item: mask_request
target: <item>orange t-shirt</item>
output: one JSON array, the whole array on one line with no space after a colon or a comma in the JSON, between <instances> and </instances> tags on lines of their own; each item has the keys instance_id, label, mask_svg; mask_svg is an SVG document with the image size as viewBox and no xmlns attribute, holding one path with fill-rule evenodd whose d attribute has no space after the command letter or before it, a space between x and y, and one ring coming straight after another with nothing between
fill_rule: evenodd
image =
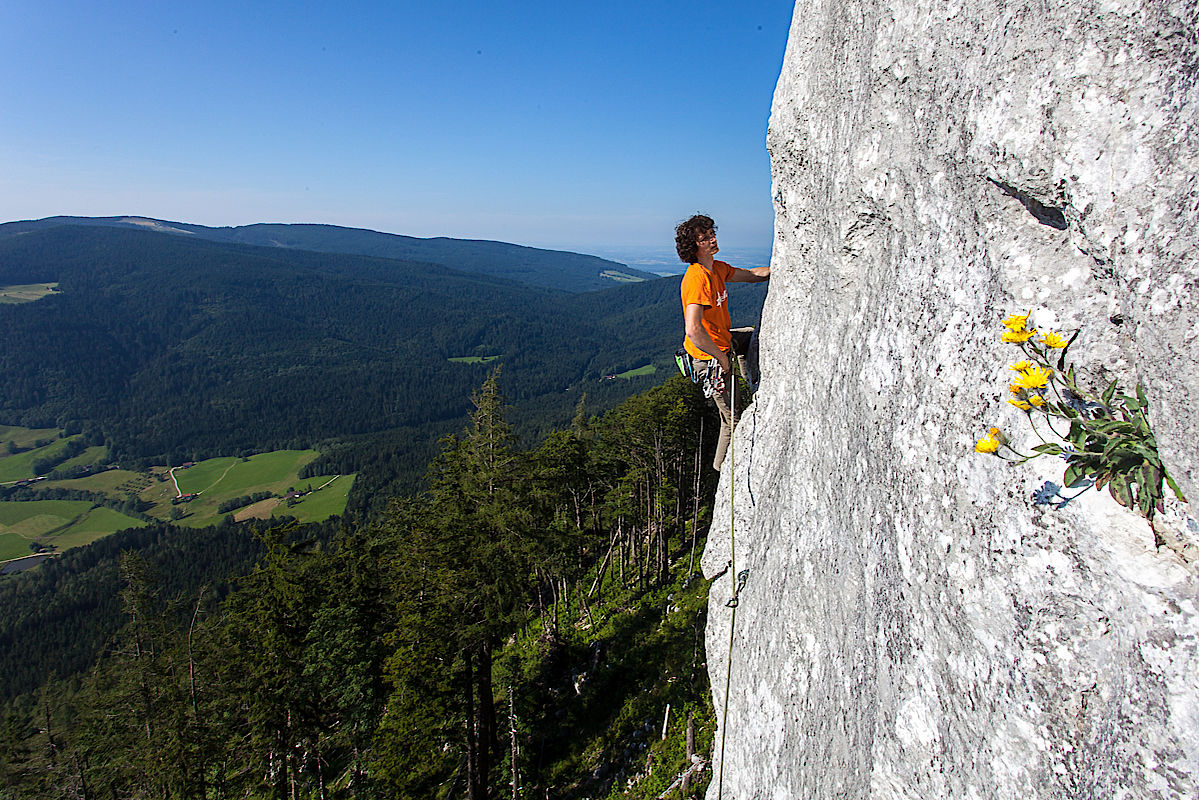
<instances>
[{"instance_id":1,"label":"orange t-shirt","mask_svg":"<svg viewBox=\"0 0 1199 800\"><path fill-rule=\"evenodd\" d=\"M684 311L689 304L699 304L703 306L702 325L713 341L721 350L728 351L731 347L731 323L728 307L728 295L725 282L734 269L726 262L714 260L711 273L698 263L691 264L683 277L681 285L681 298ZM685 337L684 347L695 359L706 360L713 358L694 344L689 337Z\"/></svg>"}]
</instances>

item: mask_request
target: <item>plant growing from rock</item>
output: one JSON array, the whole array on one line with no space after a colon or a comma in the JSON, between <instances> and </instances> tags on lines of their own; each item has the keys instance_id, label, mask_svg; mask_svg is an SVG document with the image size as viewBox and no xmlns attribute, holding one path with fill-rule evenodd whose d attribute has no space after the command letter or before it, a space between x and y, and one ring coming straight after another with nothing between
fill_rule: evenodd
<instances>
[{"instance_id":1,"label":"plant growing from rock","mask_svg":"<svg viewBox=\"0 0 1199 800\"><path fill-rule=\"evenodd\" d=\"M1062 505L1090 488L1106 488L1119 504L1137 510L1151 522L1156 512L1163 510L1163 484L1168 484L1180 501L1186 500L1163 466L1149 422L1147 400L1142 386L1137 384L1134 395L1129 395L1114 381L1098 396L1084 390L1077 383L1074 366L1067 361L1068 349L1080 332L1076 331L1068 340L1053 330L1039 331L1029 324L1029 313L1007 316L1002 341L1017 345L1025 357L1009 367L1014 374L1009 390L1012 396L1008 402L1023 412L1041 443L1028 454L1017 452L998 428L991 428L988 435L976 443L975 452L992 454L1018 464L1043 455L1064 457L1066 464L1063 486L1081 491L1066 498L1049 482L1034 496L1034 503ZM1068 426L1064 433L1058 428Z\"/></svg>"}]
</instances>

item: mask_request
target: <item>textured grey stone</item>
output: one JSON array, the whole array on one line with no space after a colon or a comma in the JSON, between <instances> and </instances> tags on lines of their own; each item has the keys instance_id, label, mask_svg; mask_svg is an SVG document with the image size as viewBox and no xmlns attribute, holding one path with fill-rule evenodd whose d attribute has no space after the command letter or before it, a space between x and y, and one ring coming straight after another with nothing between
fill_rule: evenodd
<instances>
[{"instance_id":1,"label":"textured grey stone","mask_svg":"<svg viewBox=\"0 0 1199 800\"><path fill-rule=\"evenodd\" d=\"M769 131L776 213L773 276L762 322L763 388L738 429L703 565L711 577L729 562L730 502L735 499L737 569L751 570L736 616L727 727L718 733L713 798L1191 798L1199 796L1199 597L1190 506L1172 503L1165 526L1173 546L1158 549L1145 520L1093 491L1057 510L1031 504L1031 493L1045 480L1061 480L1062 462L1043 459L1015 468L971 449L993 423L1022 445L1036 443L1022 415L1004 402L1014 347L998 342L1002 316L1031 308L1039 325L1083 332L1071 352L1091 385L1144 383L1164 461L1190 496L1199 491L1199 258L1198 12L1194 0L1037 3L821 0L797 4ZM706 652L719 714L724 705L732 575L713 583Z\"/></svg>"}]
</instances>

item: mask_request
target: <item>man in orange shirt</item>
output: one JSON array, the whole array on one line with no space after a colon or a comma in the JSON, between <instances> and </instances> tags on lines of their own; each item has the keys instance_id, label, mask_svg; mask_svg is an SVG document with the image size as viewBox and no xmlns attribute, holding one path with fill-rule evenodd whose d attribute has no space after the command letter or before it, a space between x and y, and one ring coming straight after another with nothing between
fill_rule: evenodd
<instances>
[{"instance_id":1,"label":"man in orange shirt","mask_svg":"<svg viewBox=\"0 0 1199 800\"><path fill-rule=\"evenodd\" d=\"M676 250L681 260L690 265L682 280L681 295L686 336L684 346L695 374L714 388L711 395L721 417L721 427L713 466L720 470L738 415L732 404L732 386L735 379L731 372L730 353L737 354L742 373L751 386L756 387L757 377L756 357L750 357L751 364L746 361L746 355L756 356L753 328L731 329L726 282L763 282L770 278L770 266L748 269L735 268L713 258L719 250L714 220L705 215L696 215L676 226Z\"/></svg>"}]
</instances>

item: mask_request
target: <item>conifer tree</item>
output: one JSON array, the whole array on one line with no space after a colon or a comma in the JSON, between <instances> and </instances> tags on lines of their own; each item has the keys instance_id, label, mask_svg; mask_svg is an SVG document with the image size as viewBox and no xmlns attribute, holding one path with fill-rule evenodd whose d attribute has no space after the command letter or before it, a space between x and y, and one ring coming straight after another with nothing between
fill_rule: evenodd
<instances>
[{"instance_id":1,"label":"conifer tree","mask_svg":"<svg viewBox=\"0 0 1199 800\"><path fill-rule=\"evenodd\" d=\"M396 684L389 706L419 726L421 717L436 716L439 708L457 715L456 731L442 731L457 744L461 757L458 772L471 800L489 797L500 748L493 684L493 654L522 611L529 591L530 515L525 497L527 468L504 414L496 369L474 395L470 426L462 435L444 438L441 453L430 467L428 494L422 507L394 513L391 525L401 528L404 539L397 572L402 583L397 626L393 636L398 648L388 668ZM430 744L428 731L406 731L387 757L389 774L399 775L401 761L423 758L436 763L443 759L418 750ZM412 669L420 660L435 660L434 673L417 679Z\"/></svg>"}]
</instances>

